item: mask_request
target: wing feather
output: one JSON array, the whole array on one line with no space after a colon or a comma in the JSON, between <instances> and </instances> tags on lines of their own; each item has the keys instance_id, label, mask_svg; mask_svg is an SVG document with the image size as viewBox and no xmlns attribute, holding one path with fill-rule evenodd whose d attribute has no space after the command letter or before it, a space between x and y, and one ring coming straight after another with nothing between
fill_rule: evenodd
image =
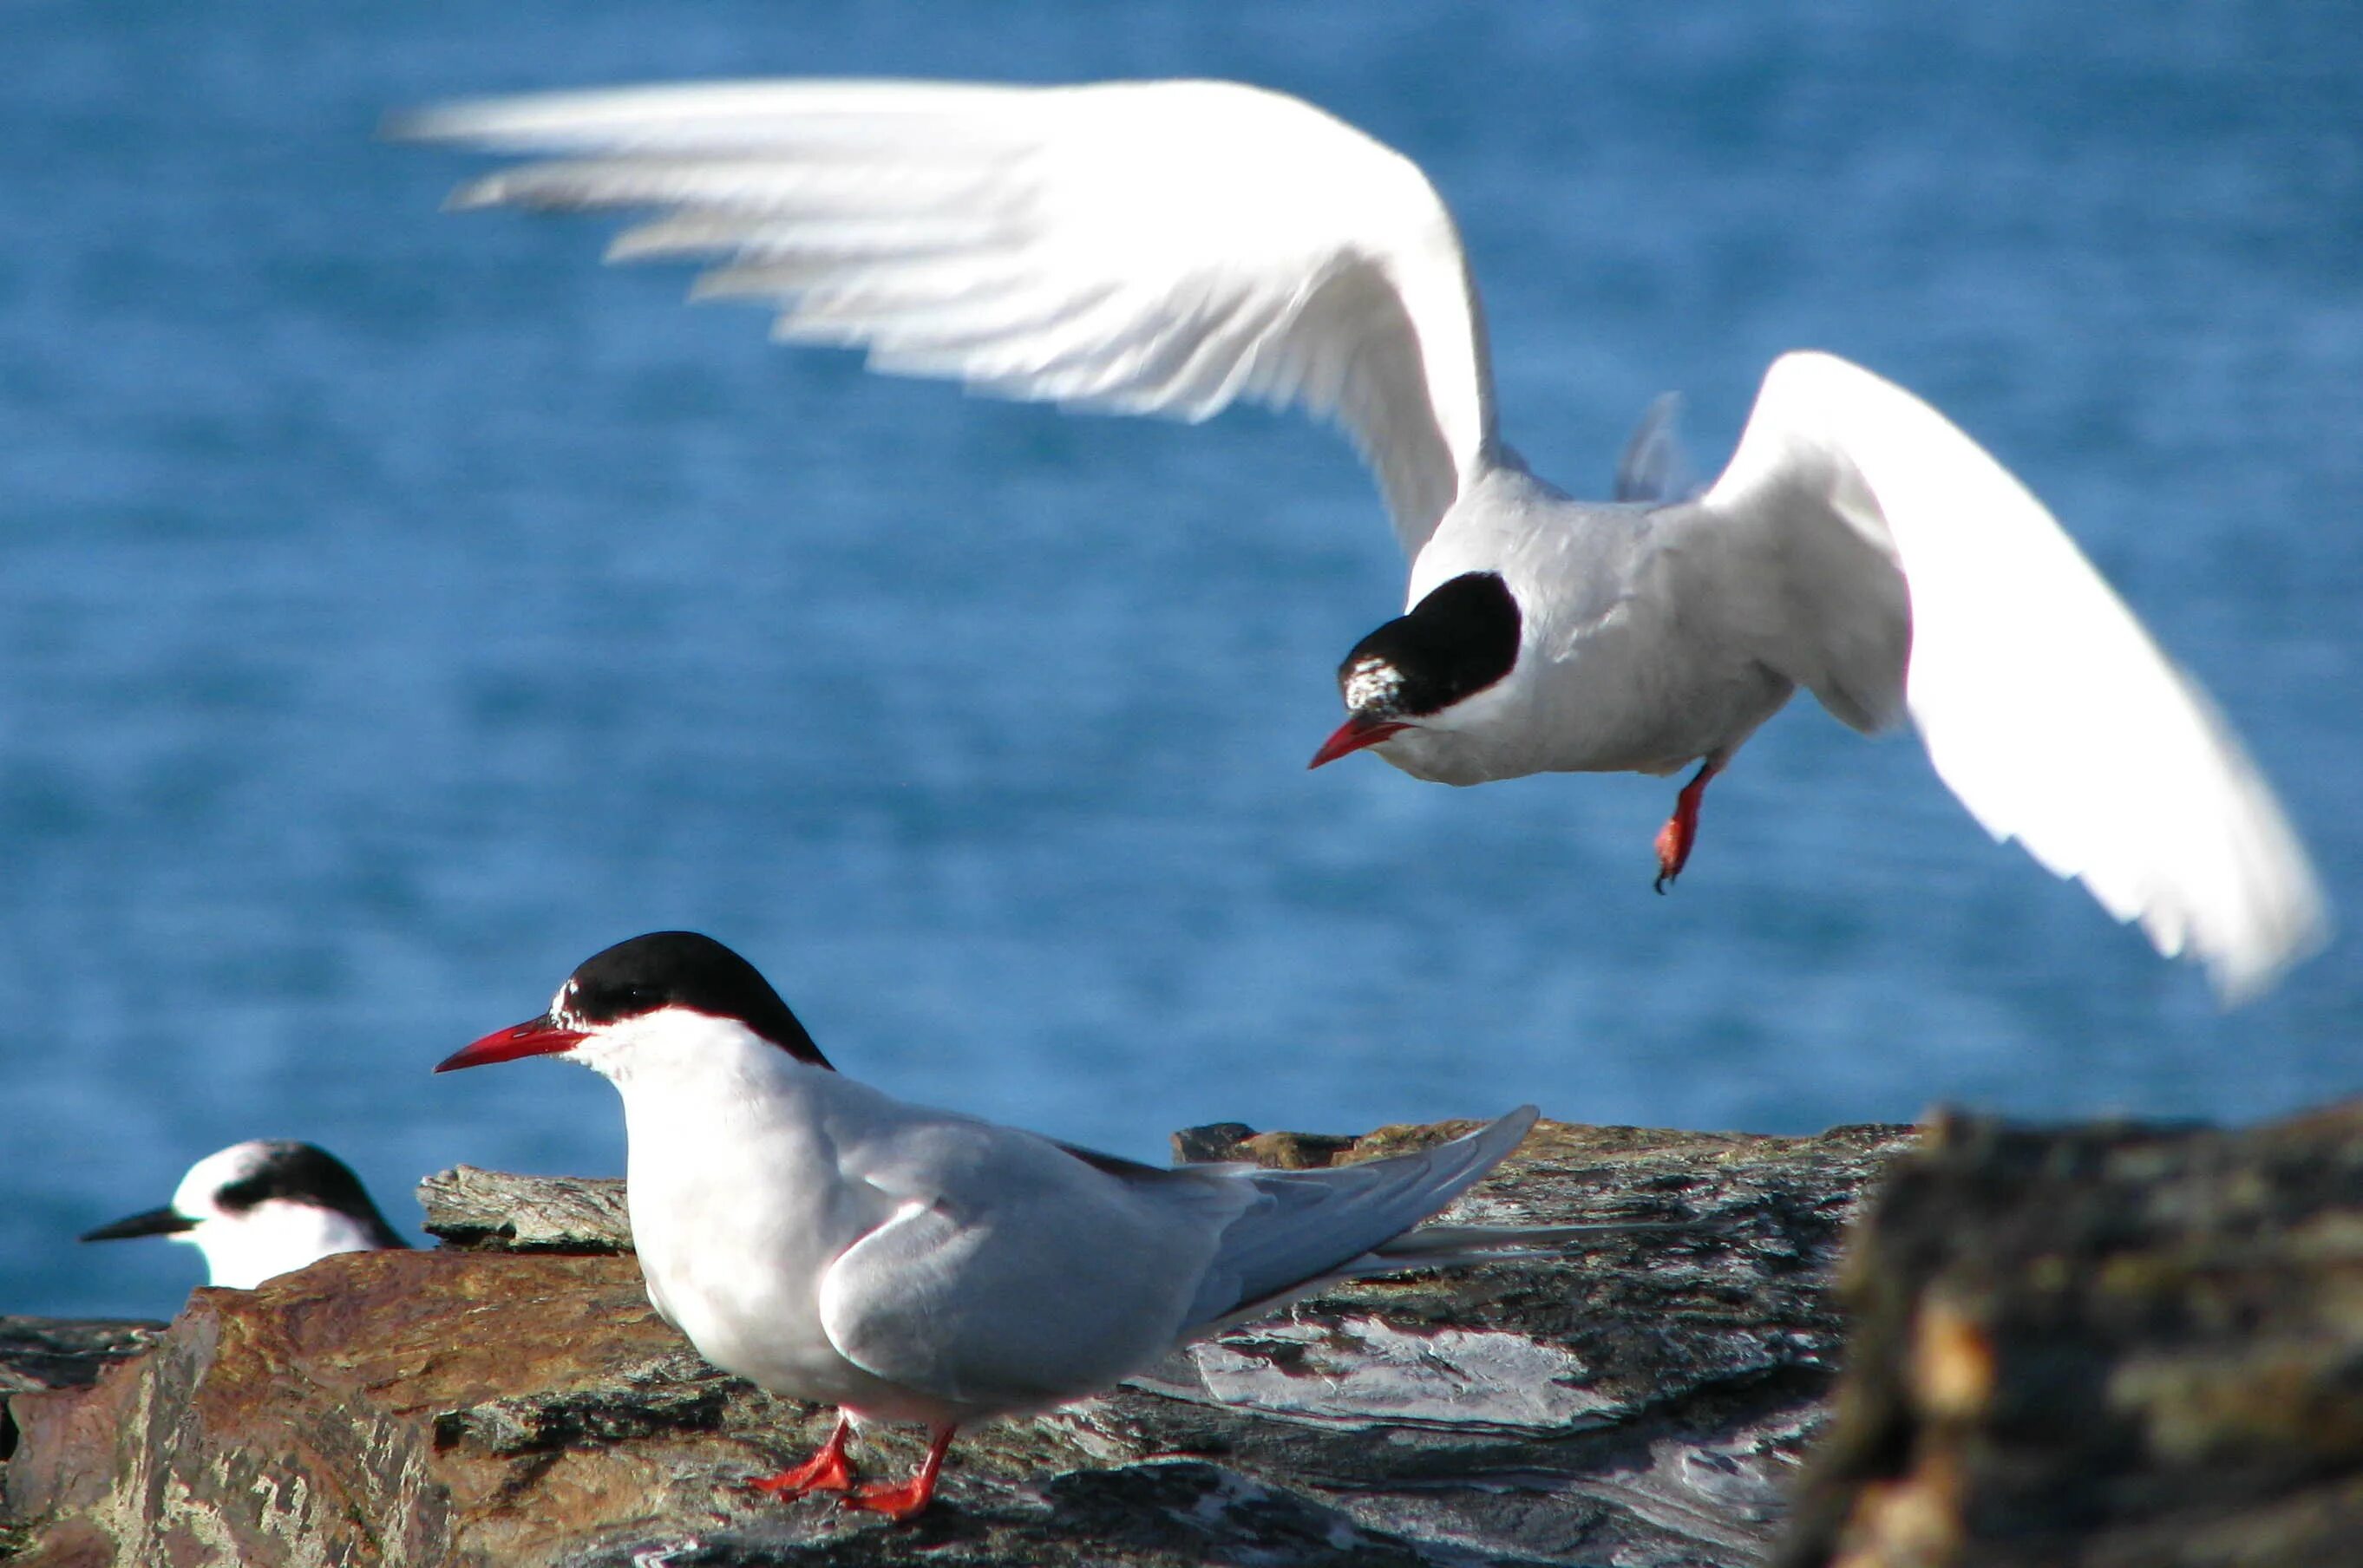
<instances>
[{"instance_id":1,"label":"wing feather","mask_svg":"<svg viewBox=\"0 0 2363 1568\"><path fill-rule=\"evenodd\" d=\"M1481 314L1451 216L1414 163L1298 99L1231 83L1147 82L1045 88L911 82L782 81L708 83L490 100L436 108L395 124L394 134L533 158L463 186L456 205L656 213L622 233L610 259L682 259L715 263L697 293L772 304L782 339L867 347L881 371L958 379L982 392L1105 410L1203 420L1240 398L1302 406L1341 423L1376 473L1405 553L1414 554L1494 445L1492 392Z\"/></svg>"},{"instance_id":2,"label":"wing feather","mask_svg":"<svg viewBox=\"0 0 2363 1568\"><path fill-rule=\"evenodd\" d=\"M1449 1246L1434 1252L1398 1241L1406 1231L1439 1211L1514 1152L1539 1118L1535 1107L1524 1106L1473 1132L1431 1149L1360 1164L1306 1171L1245 1170L1230 1178L1253 1188L1259 1198L1225 1227L1195 1297L1184 1316L1185 1331L1194 1332L1261 1312L1341 1278L1425 1266L1430 1262L1465 1261L1477 1247L1473 1227L1454 1228ZM1524 1237L1508 1229L1493 1231L1496 1246L1515 1244Z\"/></svg>"},{"instance_id":3,"label":"wing feather","mask_svg":"<svg viewBox=\"0 0 2363 1568\"><path fill-rule=\"evenodd\" d=\"M2080 881L2116 919L2138 922L2161 954L2200 957L2227 1004L2253 996L2325 938L2326 910L2310 863L2273 794L2209 699L2163 652L2038 501L1976 444L1921 400L1864 370L1824 353L1786 354L1769 371L1736 452L1698 512L1725 540L1723 596L1748 605L1773 664L1861 728L1910 712L1940 777L1996 839L2016 838L2047 869Z\"/></svg>"}]
</instances>

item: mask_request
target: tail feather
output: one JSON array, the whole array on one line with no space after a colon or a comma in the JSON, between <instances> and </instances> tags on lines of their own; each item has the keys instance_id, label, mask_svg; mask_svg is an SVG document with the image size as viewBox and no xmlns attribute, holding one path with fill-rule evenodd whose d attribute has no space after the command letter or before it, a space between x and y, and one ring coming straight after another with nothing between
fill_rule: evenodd
<instances>
[{"instance_id":1,"label":"tail feather","mask_svg":"<svg viewBox=\"0 0 2363 1568\"><path fill-rule=\"evenodd\" d=\"M1614 501L1667 503L1692 499L1700 490L1681 447L1677 425L1682 400L1677 393L1663 393L1650 403L1622 455L1612 489Z\"/></svg>"},{"instance_id":2,"label":"tail feather","mask_svg":"<svg viewBox=\"0 0 2363 1568\"><path fill-rule=\"evenodd\" d=\"M1679 1228L1677 1224L1657 1221L1603 1221L1577 1224L1517 1226L1422 1226L1370 1248L1371 1256L1393 1261L1396 1267L1425 1266L1470 1257L1479 1261L1508 1252L1515 1255L1559 1247L1588 1236L1647 1229Z\"/></svg>"},{"instance_id":3,"label":"tail feather","mask_svg":"<svg viewBox=\"0 0 2363 1568\"><path fill-rule=\"evenodd\" d=\"M1437 1254L1404 1234L1421 1220L1440 1210L1514 1152L1538 1119L1537 1109L1526 1105L1461 1138L1428 1150L1357 1165L1307 1171L1245 1170L1231 1177L1254 1188L1255 1200L1226 1227L1197 1296L1184 1318L1184 1333L1196 1333L1266 1309L1344 1277L1432 1265ZM1448 1227L1449 1249L1472 1250L1468 1237L1484 1227Z\"/></svg>"}]
</instances>

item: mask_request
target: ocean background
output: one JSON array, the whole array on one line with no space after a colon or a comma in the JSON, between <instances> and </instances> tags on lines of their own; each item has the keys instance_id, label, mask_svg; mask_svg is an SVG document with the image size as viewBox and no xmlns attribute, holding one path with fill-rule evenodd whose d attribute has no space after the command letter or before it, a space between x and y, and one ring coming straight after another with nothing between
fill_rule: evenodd
<instances>
[{"instance_id":1,"label":"ocean background","mask_svg":"<svg viewBox=\"0 0 2363 1568\"><path fill-rule=\"evenodd\" d=\"M1908 737L1867 744L1803 700L1763 731L1711 793L1698 856L1674 896L1652 896L1650 845L1675 781L1558 776L1451 791L1362 758L1309 774L1304 761L1337 721L1336 661L1400 603L1403 565L1345 442L1298 416L1238 410L1203 426L1077 416L867 375L853 355L773 349L750 311L682 307L683 272L602 268L598 223L438 211L471 160L377 138L388 111L482 92L761 73L1239 77L1303 94L1417 158L1457 210L1490 311L1504 433L1548 477L1596 495L1648 399L1681 389L1695 465L1715 471L1773 355L1825 346L1917 390L2021 474L2236 723L2283 793L2352 929L2363 897L2363 34L2345 7L2284 4L1466 4L851 6L0 0L0 1311L165 1316L201 1274L184 1248L73 1243L77 1231L165 1200L188 1163L239 1138L311 1138L348 1157L410 1233L416 1178L449 1164L617 1173L622 1119L595 1077L548 1062L435 1079L430 1065L477 1034L537 1012L576 961L641 930L702 928L756 960L843 1068L899 1093L1159 1161L1170 1129L1216 1120L1322 1130L1495 1112L1525 1099L1572 1120L1799 1132L1958 1103L2043 1117L2261 1118L2363 1088L2363 980L2349 936L2239 1012L1966 817Z\"/></svg>"}]
</instances>

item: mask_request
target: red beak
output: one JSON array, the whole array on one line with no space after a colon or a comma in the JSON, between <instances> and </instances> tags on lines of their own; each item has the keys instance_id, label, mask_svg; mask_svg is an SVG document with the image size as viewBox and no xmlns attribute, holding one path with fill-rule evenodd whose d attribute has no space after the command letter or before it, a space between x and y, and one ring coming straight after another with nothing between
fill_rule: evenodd
<instances>
[{"instance_id":1,"label":"red beak","mask_svg":"<svg viewBox=\"0 0 2363 1568\"><path fill-rule=\"evenodd\" d=\"M1307 767L1315 768L1358 750L1378 744L1411 726L1401 722L1358 715L1349 718L1334 732L1314 756Z\"/></svg>"},{"instance_id":2,"label":"red beak","mask_svg":"<svg viewBox=\"0 0 2363 1568\"><path fill-rule=\"evenodd\" d=\"M584 1032L566 1028L547 1015L485 1035L441 1062L433 1070L438 1073L508 1061L522 1057L566 1052L587 1037Z\"/></svg>"}]
</instances>

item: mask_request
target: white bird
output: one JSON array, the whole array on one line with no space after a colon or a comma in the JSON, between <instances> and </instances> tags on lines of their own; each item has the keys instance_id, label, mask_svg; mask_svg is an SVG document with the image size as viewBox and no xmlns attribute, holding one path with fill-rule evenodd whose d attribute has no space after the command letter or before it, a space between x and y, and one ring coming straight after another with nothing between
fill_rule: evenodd
<instances>
[{"instance_id":1,"label":"white bird","mask_svg":"<svg viewBox=\"0 0 2363 1568\"><path fill-rule=\"evenodd\" d=\"M251 1140L220 1150L193 1165L166 1207L141 1212L83 1234L80 1241L95 1242L160 1234L200 1248L213 1286L247 1289L335 1253L405 1249L408 1244L389 1226L353 1172L334 1155L309 1143Z\"/></svg>"},{"instance_id":2,"label":"white bird","mask_svg":"<svg viewBox=\"0 0 2363 1568\"><path fill-rule=\"evenodd\" d=\"M1462 786L1542 771L1696 771L1658 841L1659 890L1687 862L1704 785L1800 685L1859 731L1914 722L1937 771L1979 822L2143 928L2161 953L2199 957L2227 1002L2256 993L2324 939L2325 910L2310 865L2270 791L2200 690L2166 657L2036 500L1970 439L1913 394L1827 353L1786 353L1771 365L1731 463L1703 493L1632 504L1579 502L1534 475L1497 435L1485 329L1458 232L1438 193L1412 160L1301 100L1233 83L1177 81L1061 86L821 80L700 83L493 100L435 109L396 125L397 134L548 159L497 171L462 189L456 204L657 211L615 240L610 259L715 258L695 293L771 304L782 340L868 347L871 366L1071 406L1203 419L1241 398L1303 406L1341 423L1373 469L1411 569L1405 614L1363 640L1338 672L1348 715L1314 765L1367 747L1414 776Z\"/></svg>"},{"instance_id":3,"label":"white bird","mask_svg":"<svg viewBox=\"0 0 2363 1568\"><path fill-rule=\"evenodd\" d=\"M954 1432L982 1419L1044 1409L1104 1390L1187 1342L1347 1278L1470 1262L1622 1226L1409 1228L1442 1209L1509 1154L1537 1119L1526 1106L1470 1134L1423 1152L1328 1169L1281 1172L1232 1165L1158 1168L1075 1148L1025 1132L901 1101L836 1073L778 994L746 960L709 937L673 931L634 937L577 967L542 1016L485 1036L439 1064L439 1071L561 1052L613 1081L625 1105L629 1218L650 1302L707 1360L774 1393L838 1408L838 1425L811 1462L753 1484L778 1496L838 1491L853 1505L905 1518L926 1505ZM926 1423L932 1438L923 1467L909 1484L856 1488L844 1448L853 1422Z\"/></svg>"}]
</instances>

